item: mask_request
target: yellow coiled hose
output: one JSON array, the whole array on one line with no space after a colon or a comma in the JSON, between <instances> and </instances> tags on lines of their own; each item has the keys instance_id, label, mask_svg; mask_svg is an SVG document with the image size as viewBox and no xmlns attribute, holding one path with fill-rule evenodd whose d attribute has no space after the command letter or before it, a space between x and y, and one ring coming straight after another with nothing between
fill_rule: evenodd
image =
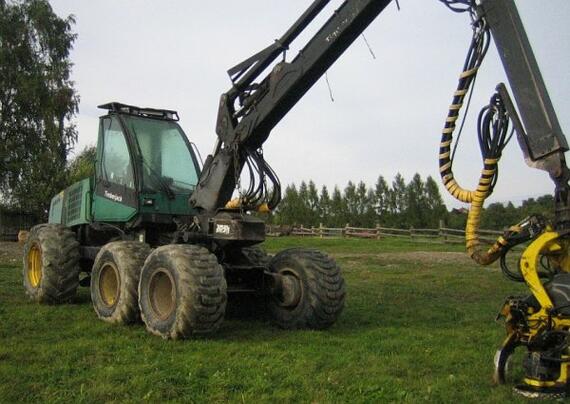
<instances>
[{"instance_id":1,"label":"yellow coiled hose","mask_svg":"<svg viewBox=\"0 0 570 404\"><path fill-rule=\"evenodd\" d=\"M453 197L462 202L471 204L465 229L466 239L466 247L468 255L479 264L486 265L493 263L500 257L503 249L507 242L503 237L499 237L495 243L486 251L480 248L479 229L482 210L484 202L491 192L493 180L497 172L497 166L500 156L500 148L496 157L484 157L484 165L480 176L478 185L475 190L469 190L461 187L454 177L452 169L452 155L451 146L453 142L453 134L456 128L456 123L459 118L459 113L463 106L470 87L474 81L486 51L485 38L486 25L485 21L480 21L480 26L475 29L473 42L463 71L460 76L458 87L454 94L442 133L439 154L439 163L440 173L444 186Z\"/></svg>"},{"instance_id":2,"label":"yellow coiled hose","mask_svg":"<svg viewBox=\"0 0 570 404\"><path fill-rule=\"evenodd\" d=\"M492 178L495 175L498 159L486 159L484 163L485 166L481 173L478 185L475 191L471 192L472 198L465 231L467 252L470 257L478 263L482 265L489 265L501 257L502 250L507 243L503 236L499 237L491 247L486 251L480 248L479 234L478 234L483 205L485 200L489 195Z\"/></svg>"}]
</instances>

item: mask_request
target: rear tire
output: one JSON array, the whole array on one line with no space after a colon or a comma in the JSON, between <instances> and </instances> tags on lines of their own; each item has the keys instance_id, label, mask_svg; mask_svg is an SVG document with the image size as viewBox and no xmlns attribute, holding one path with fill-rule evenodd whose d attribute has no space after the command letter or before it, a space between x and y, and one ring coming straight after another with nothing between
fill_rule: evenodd
<instances>
[{"instance_id":1,"label":"rear tire","mask_svg":"<svg viewBox=\"0 0 570 404\"><path fill-rule=\"evenodd\" d=\"M145 260L150 252L150 247L146 244L135 241L119 241L106 244L98 253L92 269L90 286L92 303L95 311L100 319L107 322L117 324L130 324L140 320L140 314L138 304L138 286L141 270Z\"/></svg>"},{"instance_id":2,"label":"rear tire","mask_svg":"<svg viewBox=\"0 0 570 404\"><path fill-rule=\"evenodd\" d=\"M271 272L282 275L287 281L289 285L293 284L295 293L287 296L270 296L268 305L274 321L280 327L286 329L326 329L334 324L342 311L344 306L345 292L345 283L339 267L332 258L316 250L296 248L283 251L276 255L271 261L269 267Z\"/></svg>"},{"instance_id":3,"label":"rear tire","mask_svg":"<svg viewBox=\"0 0 570 404\"><path fill-rule=\"evenodd\" d=\"M79 244L75 238L75 234L68 228L59 224L42 224L32 228L24 246L23 271L23 281L26 293L31 300L43 304L58 304L67 302L74 297L79 283Z\"/></svg>"},{"instance_id":4,"label":"rear tire","mask_svg":"<svg viewBox=\"0 0 570 404\"><path fill-rule=\"evenodd\" d=\"M167 245L156 249L148 256L141 273L139 288L139 305L142 318L149 332L167 339L184 339L200 333L208 333L218 329L224 319L227 297L227 287L223 270L216 257L205 248L193 245Z\"/></svg>"},{"instance_id":5,"label":"rear tire","mask_svg":"<svg viewBox=\"0 0 570 404\"><path fill-rule=\"evenodd\" d=\"M270 261L272 257L263 249L260 247L246 247L241 250L243 255L250 261L251 265L258 266L268 266Z\"/></svg>"}]
</instances>

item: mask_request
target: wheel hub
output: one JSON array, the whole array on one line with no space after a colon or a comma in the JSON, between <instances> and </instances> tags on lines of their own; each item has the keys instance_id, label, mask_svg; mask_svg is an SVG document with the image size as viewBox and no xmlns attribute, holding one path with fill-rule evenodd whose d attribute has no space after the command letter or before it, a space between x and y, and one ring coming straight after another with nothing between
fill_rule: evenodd
<instances>
[{"instance_id":1,"label":"wheel hub","mask_svg":"<svg viewBox=\"0 0 570 404\"><path fill-rule=\"evenodd\" d=\"M176 290L174 281L170 273L163 269L157 269L151 277L149 284L149 291L150 305L156 316L162 320L169 318L172 313L173 313L176 306Z\"/></svg>"},{"instance_id":2,"label":"wheel hub","mask_svg":"<svg viewBox=\"0 0 570 404\"><path fill-rule=\"evenodd\" d=\"M301 281L296 273L292 270L288 269L284 269L279 272L278 282L279 286L275 295L279 304L281 307L292 308L296 307L300 302L303 292Z\"/></svg>"},{"instance_id":3,"label":"wheel hub","mask_svg":"<svg viewBox=\"0 0 570 404\"><path fill-rule=\"evenodd\" d=\"M27 274L30 285L35 288L39 287L41 281L42 275L42 253L40 248L38 244L34 243L31 247L28 253L28 269Z\"/></svg>"},{"instance_id":4,"label":"wheel hub","mask_svg":"<svg viewBox=\"0 0 570 404\"><path fill-rule=\"evenodd\" d=\"M104 265L101 271L99 281L99 293L104 304L108 307L113 307L116 303L118 299L119 295L119 286L120 280L118 271L115 265L109 263Z\"/></svg>"}]
</instances>

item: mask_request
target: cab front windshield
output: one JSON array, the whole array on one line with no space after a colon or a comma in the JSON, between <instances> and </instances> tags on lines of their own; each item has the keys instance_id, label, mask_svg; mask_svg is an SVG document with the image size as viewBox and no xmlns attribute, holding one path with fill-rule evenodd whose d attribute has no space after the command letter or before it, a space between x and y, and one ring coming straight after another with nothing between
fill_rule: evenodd
<instances>
[{"instance_id":1,"label":"cab front windshield","mask_svg":"<svg viewBox=\"0 0 570 404\"><path fill-rule=\"evenodd\" d=\"M197 166L180 127L174 122L127 116L125 120L128 129L134 134L141 153L143 179L143 191L150 192L164 192L166 187L172 193L190 193L195 189L198 179Z\"/></svg>"}]
</instances>

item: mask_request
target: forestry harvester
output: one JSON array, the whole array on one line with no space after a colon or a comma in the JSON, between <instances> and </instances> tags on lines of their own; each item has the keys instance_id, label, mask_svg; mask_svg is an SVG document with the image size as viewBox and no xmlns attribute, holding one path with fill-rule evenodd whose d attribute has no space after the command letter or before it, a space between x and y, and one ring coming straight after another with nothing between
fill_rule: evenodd
<instances>
[{"instance_id":1,"label":"forestry harvester","mask_svg":"<svg viewBox=\"0 0 570 404\"><path fill-rule=\"evenodd\" d=\"M113 102L99 106L108 112L100 118L95 175L70 186L52 199L47 223L32 228L25 246L23 275L26 292L32 300L42 303L61 303L71 300L80 284L90 287L94 310L103 321L125 324L142 319L150 332L165 338L179 339L217 330L223 320L228 294L253 293L263 297L275 323L284 328L326 329L336 321L344 306L345 284L336 261L321 252L302 248L288 249L270 257L258 246L265 238L265 224L254 212L275 210L281 199L279 179L266 161L261 147L277 124L389 4L392 0L346 0L291 61L285 59L287 48L323 10L331 0L316 0L281 38L228 71L232 87L220 97L216 127L217 139L214 149L201 167L195 150L184 134L175 111L140 107ZM516 347L526 347L523 365L526 375L516 391L529 397L565 395L570 364L570 262L568 251L570 224L570 174L564 155L568 147L513 0L439 0L452 10L470 15L474 34L445 123L438 154L443 184L454 197L471 205L466 230L467 253L483 266L499 260L506 277L528 284L530 296L509 297L499 315L505 318L507 336L495 359L495 381L504 384L507 362ZM481 248L477 237L483 202L494 190L499 159L514 130L528 166L547 171L555 185L555 220L550 224L540 217L529 217L509 229L488 251ZM484 166L476 190L462 189L452 172L455 125L493 37L516 102L512 102L505 85L499 84L490 102L479 115L479 138ZM520 243L528 243L516 269L508 268L507 253ZM240 185L244 170L250 180L248 186Z\"/></svg>"}]
</instances>

